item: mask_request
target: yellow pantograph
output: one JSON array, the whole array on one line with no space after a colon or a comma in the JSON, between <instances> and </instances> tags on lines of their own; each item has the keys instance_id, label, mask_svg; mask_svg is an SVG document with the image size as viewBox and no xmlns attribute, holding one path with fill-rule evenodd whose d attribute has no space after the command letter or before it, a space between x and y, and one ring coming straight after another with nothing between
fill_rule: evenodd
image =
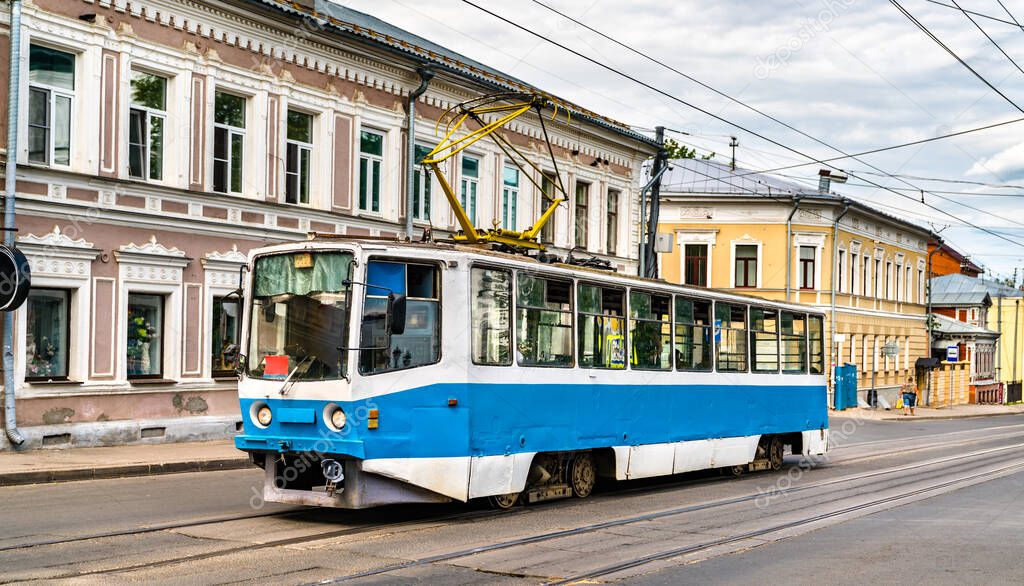
<instances>
[{"instance_id":1,"label":"yellow pantograph","mask_svg":"<svg viewBox=\"0 0 1024 586\"><path fill-rule=\"evenodd\" d=\"M557 207L567 199L544 122L542 109L550 105L554 110L552 120L558 115L558 106L542 96L516 93L506 93L486 96L459 104L449 109L438 122L439 135L442 122L446 123L444 136L438 145L423 158L422 164L430 169L437 178L461 228L453 237L455 241L467 243L497 243L509 246L543 250L544 246L538 237L543 227L552 217ZM540 192L547 206L535 223L524 231L497 228L483 229L475 227L439 165L487 136L494 141L507 157ZM555 171L549 182L554 193L548 193L538 181L545 173L499 132L501 128L532 109L537 112L548 152ZM467 122L471 120L479 126L476 130L469 130ZM486 123L485 118L493 119Z\"/></svg>"}]
</instances>

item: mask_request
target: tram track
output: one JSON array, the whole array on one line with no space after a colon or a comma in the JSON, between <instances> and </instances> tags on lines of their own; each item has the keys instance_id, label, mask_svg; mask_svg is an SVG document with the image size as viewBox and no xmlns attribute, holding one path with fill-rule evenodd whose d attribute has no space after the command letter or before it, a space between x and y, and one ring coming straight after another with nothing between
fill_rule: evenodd
<instances>
[{"instance_id":1,"label":"tram track","mask_svg":"<svg viewBox=\"0 0 1024 586\"><path fill-rule=\"evenodd\" d=\"M429 565L449 562L481 554L541 543L627 525L751 501L761 495L747 495L693 505L520 538L421 558L401 563L316 582L306 586L322 586L342 583ZM552 584L564 584L601 577L650 563L794 528L883 504L908 498L975 480L992 478L1024 469L1024 459L994 470L962 476L953 480L943 481L921 488L905 491L900 494L781 524L758 530L653 554L569 578L559 579ZM946 458L934 461L835 479L779 491L786 494L908 470L983 454L988 454L1023 447L1019 444L985 451L975 454ZM895 487L918 484L921 480L910 480Z\"/></svg>"},{"instance_id":2,"label":"tram track","mask_svg":"<svg viewBox=\"0 0 1024 586\"><path fill-rule=\"evenodd\" d=\"M283 517L298 516L311 511L310 507L271 512L220 516L181 522L166 523L69 537L12 544L0 546L0 553L46 546L64 545L77 542L191 528L207 525L267 517ZM1019 432L1011 432L974 438L968 438L952 442L942 442L917 446L901 447L900 454L992 441L1020 436L1024 436L1024 424L1013 424L990 429L989 431L1012 428L1021 428ZM701 485L719 482L718 478L698 477L677 481L661 482L656 485L620 488L608 493L594 496L604 497L639 493L657 493L685 486ZM832 458L827 455L812 463L813 468L826 468L839 463L845 464L884 457L888 454L873 454L848 458ZM853 449L891 442L893 440L877 440L834 447L829 453L835 453ZM979 432L976 430L963 430L944 434L932 434L913 438L917 440ZM377 525L382 528L389 525Z\"/></svg>"},{"instance_id":3,"label":"tram track","mask_svg":"<svg viewBox=\"0 0 1024 586\"><path fill-rule=\"evenodd\" d=\"M415 519L347 527L290 538L218 549L212 551L120 567L73 572L46 578L63 579L137 571L226 556L241 552L294 545L356 535L385 532L406 528L426 528L437 523L479 519L529 513L540 508L521 508L510 511L464 511ZM597 531L608 528L748 502L764 497L765 491L759 490L745 495L711 501L534 536L526 541L516 540L443 555L439 559L427 558L369 572L366 576L464 557L488 551ZM151 533L268 517L298 516L310 512L310 508L257 514L218 517L179 523L173 523L0 547L0 552L27 549L107 538ZM854 482L982 457L1024 447L1024 442L1010 445L939 458L800 485L776 489L772 495L788 495L825 487ZM673 483L611 491L598 496L594 501L631 496L636 493L655 494L688 486L714 485L719 479L705 477ZM948 443L943 446L972 443L994 439L998 436ZM763 476L767 481L781 476ZM829 467L811 463L812 468ZM1009 437L1022 434L1002 434ZM580 501L562 501L566 504ZM10 582L0 579L0 584Z\"/></svg>"},{"instance_id":4,"label":"tram track","mask_svg":"<svg viewBox=\"0 0 1024 586\"><path fill-rule=\"evenodd\" d=\"M966 485L972 482L998 478L1024 469L1024 461L1017 462L994 470L978 473L930 485L922 488L906 491L894 496L888 496L863 503L779 524L764 528L644 556L633 560L603 567L596 570L550 582L551 586L559 586L608 576L656 562L667 560L694 553L751 539L765 537L831 519L904 500L960 485Z\"/></svg>"}]
</instances>

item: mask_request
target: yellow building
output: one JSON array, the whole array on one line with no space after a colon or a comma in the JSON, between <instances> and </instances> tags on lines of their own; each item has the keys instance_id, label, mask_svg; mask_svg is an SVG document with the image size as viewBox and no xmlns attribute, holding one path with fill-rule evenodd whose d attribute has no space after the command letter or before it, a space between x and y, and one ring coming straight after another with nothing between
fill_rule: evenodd
<instances>
[{"instance_id":1,"label":"yellow building","mask_svg":"<svg viewBox=\"0 0 1024 586\"><path fill-rule=\"evenodd\" d=\"M899 385L916 374L916 360L930 356L926 319L925 282L930 232L920 226L843 197L767 176L710 161L674 160L662 180L659 232L673 234L673 251L659 255L659 274L668 281L727 290L810 305L826 311L831 348L831 364L856 364L860 402L875 400L883 407L894 404ZM924 387L927 377L922 374L919 386Z\"/></svg>"}]
</instances>

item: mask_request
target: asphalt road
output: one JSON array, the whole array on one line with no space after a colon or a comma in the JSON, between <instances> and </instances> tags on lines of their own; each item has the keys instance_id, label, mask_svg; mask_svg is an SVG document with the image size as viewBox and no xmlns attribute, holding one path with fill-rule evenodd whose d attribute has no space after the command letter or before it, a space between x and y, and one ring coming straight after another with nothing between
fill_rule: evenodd
<instances>
[{"instance_id":1,"label":"asphalt road","mask_svg":"<svg viewBox=\"0 0 1024 586\"><path fill-rule=\"evenodd\" d=\"M368 583L541 583L572 579L650 584L798 582L1021 583L1024 579L1024 562L1017 562L1024 540L1024 415L957 420L880 422L836 419L831 424L838 448L812 467L790 457L783 472L751 474L735 480L708 474L620 484L585 500L558 501L499 513L465 505L405 507L355 512L269 505L254 508L262 476L256 469L0 488L0 582L40 579L72 581L198 583L267 582L294 584L339 578Z\"/></svg>"}]
</instances>

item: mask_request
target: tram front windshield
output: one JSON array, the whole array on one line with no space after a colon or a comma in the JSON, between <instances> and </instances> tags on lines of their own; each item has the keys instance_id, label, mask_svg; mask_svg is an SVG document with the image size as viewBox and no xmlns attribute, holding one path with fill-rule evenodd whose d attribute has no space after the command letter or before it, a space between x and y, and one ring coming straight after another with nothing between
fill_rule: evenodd
<instances>
[{"instance_id":1,"label":"tram front windshield","mask_svg":"<svg viewBox=\"0 0 1024 586\"><path fill-rule=\"evenodd\" d=\"M353 259L352 254L343 252L304 252L262 256L255 261L249 352L247 359L249 377L274 380L326 380L343 378L346 373L346 334L350 307L351 286L344 283L350 278Z\"/></svg>"}]
</instances>

